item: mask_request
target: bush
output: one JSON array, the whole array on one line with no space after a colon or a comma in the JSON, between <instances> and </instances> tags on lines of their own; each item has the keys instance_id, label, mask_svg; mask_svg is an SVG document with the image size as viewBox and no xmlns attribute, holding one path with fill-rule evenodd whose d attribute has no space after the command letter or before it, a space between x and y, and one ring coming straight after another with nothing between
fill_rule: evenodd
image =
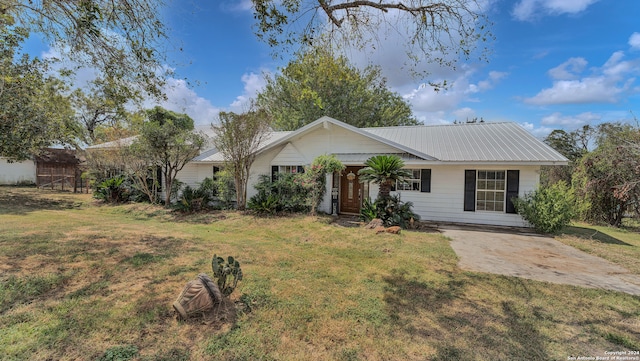
<instances>
[{"instance_id":1,"label":"bush","mask_svg":"<svg viewBox=\"0 0 640 361\"><path fill-rule=\"evenodd\" d=\"M532 225L537 232L546 233L555 233L568 225L574 216L575 202L575 197L573 191L569 188L565 182L561 181L547 187L542 187L533 192L529 192L522 197L513 199L517 212L527 221Z\"/></svg>"},{"instance_id":2,"label":"bush","mask_svg":"<svg viewBox=\"0 0 640 361\"><path fill-rule=\"evenodd\" d=\"M93 194L94 198L101 200L108 203L122 203L128 201L132 190L131 185L122 174L114 177L108 178L99 183Z\"/></svg>"},{"instance_id":3,"label":"bush","mask_svg":"<svg viewBox=\"0 0 640 361\"><path fill-rule=\"evenodd\" d=\"M247 208L261 214L274 214L280 212L289 212L293 213L306 212L310 209L308 196L309 190L301 182L297 181L299 174L278 174L277 178L272 181L271 177L267 175L261 175L259 180L255 187L258 193L248 200Z\"/></svg>"},{"instance_id":4,"label":"bush","mask_svg":"<svg viewBox=\"0 0 640 361\"><path fill-rule=\"evenodd\" d=\"M360 218L364 221L368 222L375 218L378 218L382 220L385 227L398 226L405 228L410 224L411 220L417 221L421 218L412 211L413 202L402 202L399 197L400 196L395 195L386 198L380 197L373 202L367 199L364 202L360 212Z\"/></svg>"},{"instance_id":5,"label":"bush","mask_svg":"<svg viewBox=\"0 0 640 361\"><path fill-rule=\"evenodd\" d=\"M205 178L198 188L195 189L187 185L183 189L179 200L176 204L176 209L177 209L183 212L196 212L210 208L211 203L214 198L215 182L210 178Z\"/></svg>"},{"instance_id":6,"label":"bush","mask_svg":"<svg viewBox=\"0 0 640 361\"><path fill-rule=\"evenodd\" d=\"M215 176L215 180L212 180L214 188L213 191L215 196L220 203L223 208L232 208L236 197L235 181L232 173L227 170L222 170L217 172Z\"/></svg>"}]
</instances>

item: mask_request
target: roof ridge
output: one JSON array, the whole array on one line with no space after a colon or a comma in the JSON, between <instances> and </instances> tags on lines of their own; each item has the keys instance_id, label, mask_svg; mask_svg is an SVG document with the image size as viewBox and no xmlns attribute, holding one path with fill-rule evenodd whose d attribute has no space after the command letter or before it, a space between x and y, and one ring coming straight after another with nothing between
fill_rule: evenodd
<instances>
[{"instance_id":1,"label":"roof ridge","mask_svg":"<svg viewBox=\"0 0 640 361\"><path fill-rule=\"evenodd\" d=\"M461 126L484 125L512 124L519 124L513 121L498 121L494 122L488 121L483 122L469 123L461 123L453 124L455 123L439 124L428 124L410 125L406 125L378 127L371 127L359 128L365 130L388 129L395 129L402 128L406 129L411 128L423 128L448 127Z\"/></svg>"}]
</instances>

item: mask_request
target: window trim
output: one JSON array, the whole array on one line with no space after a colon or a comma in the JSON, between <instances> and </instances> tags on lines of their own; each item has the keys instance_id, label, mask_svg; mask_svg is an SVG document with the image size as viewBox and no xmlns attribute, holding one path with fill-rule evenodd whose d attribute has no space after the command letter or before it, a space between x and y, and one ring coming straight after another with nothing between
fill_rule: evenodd
<instances>
[{"instance_id":1,"label":"window trim","mask_svg":"<svg viewBox=\"0 0 640 361\"><path fill-rule=\"evenodd\" d=\"M476 169L475 192L475 210L481 212L485 212L506 213L507 182L507 170L487 169ZM499 204L501 205L500 209L487 209L486 202L484 207L480 207L480 201L479 196L480 192L484 192L485 197L487 193L494 193L493 200L489 200L494 206ZM491 188L486 186L483 188L480 187L480 181L488 182L493 181L495 183L502 180L502 189ZM491 179L487 178L486 173L484 178L480 177L481 172L490 173L496 173L495 178ZM495 194L497 194L502 192L502 201L495 201ZM498 178L498 173L502 173L502 178ZM487 202L486 198L481 201Z\"/></svg>"}]
</instances>

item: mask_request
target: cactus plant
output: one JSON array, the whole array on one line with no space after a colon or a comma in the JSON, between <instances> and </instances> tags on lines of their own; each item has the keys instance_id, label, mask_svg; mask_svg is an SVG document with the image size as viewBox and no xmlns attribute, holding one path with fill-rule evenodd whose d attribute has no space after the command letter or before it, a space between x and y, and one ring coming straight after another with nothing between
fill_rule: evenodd
<instances>
[{"instance_id":1,"label":"cactus plant","mask_svg":"<svg viewBox=\"0 0 640 361\"><path fill-rule=\"evenodd\" d=\"M217 280L218 287L224 296L229 296L234 291L237 286L237 283L243 279L243 274L240 265L241 264L230 255L225 262L224 258L218 256L214 253L212 260L212 269L214 276Z\"/></svg>"}]
</instances>

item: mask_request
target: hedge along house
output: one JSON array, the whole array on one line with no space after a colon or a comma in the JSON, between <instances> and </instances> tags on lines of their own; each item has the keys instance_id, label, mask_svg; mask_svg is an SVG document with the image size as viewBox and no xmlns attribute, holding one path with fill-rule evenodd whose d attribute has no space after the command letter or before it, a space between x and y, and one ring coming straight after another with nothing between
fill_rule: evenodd
<instances>
[{"instance_id":1,"label":"hedge along house","mask_svg":"<svg viewBox=\"0 0 640 361\"><path fill-rule=\"evenodd\" d=\"M401 197L401 201L411 201L414 205L413 211L427 221L467 223L514 226L524 226L525 222L516 212L510 199L536 189L542 165L567 165L567 159L516 124L511 122L374 128L357 128L329 117L323 117L297 130L290 132L273 132L261 146L250 173L248 198L256 193L254 186L260 175L284 172L298 173L318 155L334 153L347 167L341 174L328 175L326 196L318 210L329 213L358 214L364 198L377 196L377 185L359 183L357 172L372 155L393 154L400 156L414 176L406 183L396 185L393 192ZM195 158L179 173L178 178L187 184L196 185L206 177L211 177L223 164L223 155L215 149L208 149Z\"/></svg>"}]
</instances>

